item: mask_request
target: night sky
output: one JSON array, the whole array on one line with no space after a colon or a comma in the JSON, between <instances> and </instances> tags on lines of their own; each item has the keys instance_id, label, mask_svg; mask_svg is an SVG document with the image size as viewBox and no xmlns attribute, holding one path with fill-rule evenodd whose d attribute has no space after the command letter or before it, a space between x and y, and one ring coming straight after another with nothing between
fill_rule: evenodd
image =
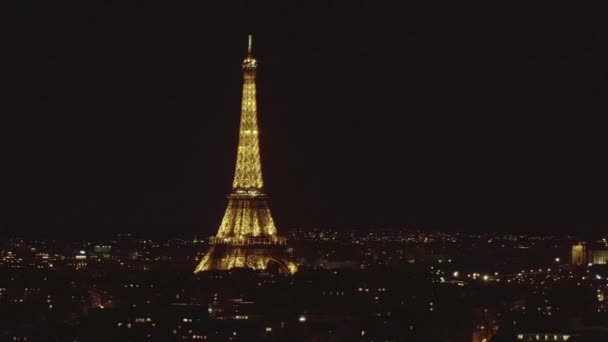
<instances>
[{"instance_id":1,"label":"night sky","mask_svg":"<svg viewBox=\"0 0 608 342\"><path fill-rule=\"evenodd\" d=\"M96 2L70 5L44 2L19 7L11 18L3 47L9 94L2 113L3 184L0 222L4 231L42 233L144 231L213 234L217 229L231 189L238 133L242 79L240 64L246 53L247 34L254 33L254 52L259 61L258 102L264 177L271 208L280 229L300 227L374 228L413 225L442 230L566 232L597 232L608 229L608 118L608 24L603 11L563 9L521 10L424 9L357 5L352 2L311 5L255 6L255 2L234 6L166 3L162 6Z\"/></svg>"}]
</instances>

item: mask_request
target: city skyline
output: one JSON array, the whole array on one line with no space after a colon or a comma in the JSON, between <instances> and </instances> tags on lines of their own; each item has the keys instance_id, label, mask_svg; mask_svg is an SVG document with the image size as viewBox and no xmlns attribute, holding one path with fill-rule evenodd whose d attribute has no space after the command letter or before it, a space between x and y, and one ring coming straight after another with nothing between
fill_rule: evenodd
<instances>
[{"instance_id":1,"label":"city skyline","mask_svg":"<svg viewBox=\"0 0 608 342\"><path fill-rule=\"evenodd\" d=\"M77 4L24 4L10 17L7 43L9 98L3 117L4 174L0 207L0 340L21 341L419 341L423 342L608 341L607 131L608 27L601 11L578 13L572 7L491 11L460 9L453 11L363 3L249 3L143 4L86 2Z\"/></svg>"},{"instance_id":2,"label":"city skyline","mask_svg":"<svg viewBox=\"0 0 608 342\"><path fill-rule=\"evenodd\" d=\"M3 194L3 231L70 232L98 224L118 232L172 227L187 234L204 228L213 235L233 173L230 166L236 139L239 70L236 66L244 35L254 33L263 62L260 95L263 156L275 218L281 227L321 226L358 228L413 225L440 229L517 230L543 232L598 231L605 225L605 131L599 118L605 110L601 97L606 53L601 21L594 13L576 18L558 10L540 18L531 13L518 15L517 25L504 13L480 18L471 12L446 17L411 11L371 25L386 9L328 6L256 8L252 6L234 11L221 6L200 12L147 6L142 17L131 17L138 8L82 7L98 21L70 16L59 7L23 12L17 18L30 27L8 41L16 72L11 74L18 110L7 119L8 183ZM214 30L223 19L235 24L231 29ZM314 17L315 27L304 27Z\"/></svg>"}]
</instances>

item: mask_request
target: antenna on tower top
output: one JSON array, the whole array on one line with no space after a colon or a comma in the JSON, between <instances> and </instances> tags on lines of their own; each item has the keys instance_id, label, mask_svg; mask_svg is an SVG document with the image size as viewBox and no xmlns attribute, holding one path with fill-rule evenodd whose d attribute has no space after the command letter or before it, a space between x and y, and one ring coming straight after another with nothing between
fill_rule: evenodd
<instances>
[{"instance_id":1,"label":"antenna on tower top","mask_svg":"<svg viewBox=\"0 0 608 342\"><path fill-rule=\"evenodd\" d=\"M251 33L248 37L248 55L251 55L252 51L252 37Z\"/></svg>"}]
</instances>

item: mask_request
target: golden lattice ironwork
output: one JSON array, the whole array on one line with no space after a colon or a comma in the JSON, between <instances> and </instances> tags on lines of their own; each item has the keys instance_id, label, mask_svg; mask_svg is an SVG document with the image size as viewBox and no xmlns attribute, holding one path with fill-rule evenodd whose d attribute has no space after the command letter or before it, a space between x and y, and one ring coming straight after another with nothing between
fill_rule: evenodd
<instances>
[{"instance_id":1,"label":"golden lattice ironwork","mask_svg":"<svg viewBox=\"0 0 608 342\"><path fill-rule=\"evenodd\" d=\"M194 273L211 270L228 270L232 268L250 268L256 270L266 270L274 266L283 273L292 274L297 271L297 265L289 260L282 250L278 248L250 247L227 245L213 245L212 247L202 259Z\"/></svg>"},{"instance_id":2,"label":"golden lattice ironwork","mask_svg":"<svg viewBox=\"0 0 608 342\"><path fill-rule=\"evenodd\" d=\"M240 238L266 236L274 236L278 233L266 201L266 197L260 194L232 194L229 198L229 202L218 232L217 237L222 238Z\"/></svg>"},{"instance_id":3,"label":"golden lattice ironwork","mask_svg":"<svg viewBox=\"0 0 608 342\"><path fill-rule=\"evenodd\" d=\"M257 61L252 55L252 39L249 35L248 53L242 64L243 76L243 92L237 157L232 194L228 197L229 202L225 213L216 236L210 239L211 248L195 269L195 273L202 271L228 269L235 267L247 267L255 269L267 269L269 264L277 265L282 272L293 273L297 270L296 264L288 260L284 252L286 239L278 236L276 227L267 204L267 197L263 192L263 183L260 154L259 139L259 131L257 119L256 86Z\"/></svg>"},{"instance_id":4,"label":"golden lattice ironwork","mask_svg":"<svg viewBox=\"0 0 608 342\"><path fill-rule=\"evenodd\" d=\"M233 184L233 190L256 190L261 191L263 187L259 142L259 132L257 120L256 85L257 61L252 55L251 46L251 35L249 41L248 54L242 64L244 82L243 86L241 112L241 117L237 155L236 169Z\"/></svg>"}]
</instances>

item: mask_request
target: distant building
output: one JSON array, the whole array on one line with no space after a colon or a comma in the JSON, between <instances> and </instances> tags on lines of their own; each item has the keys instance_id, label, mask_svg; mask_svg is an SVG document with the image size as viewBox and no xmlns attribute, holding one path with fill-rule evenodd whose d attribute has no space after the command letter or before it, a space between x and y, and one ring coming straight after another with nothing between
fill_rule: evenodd
<instances>
[{"instance_id":1,"label":"distant building","mask_svg":"<svg viewBox=\"0 0 608 342\"><path fill-rule=\"evenodd\" d=\"M222 300L214 299L212 303L209 306L208 311L211 318L222 320L247 320L259 317L259 316L254 309L254 301L246 301L241 298L237 298L235 299L228 299Z\"/></svg>"},{"instance_id":2,"label":"distant building","mask_svg":"<svg viewBox=\"0 0 608 342\"><path fill-rule=\"evenodd\" d=\"M108 245L97 245L93 247L94 252L94 256L99 259L110 259L111 257L112 247Z\"/></svg>"},{"instance_id":3,"label":"distant building","mask_svg":"<svg viewBox=\"0 0 608 342\"><path fill-rule=\"evenodd\" d=\"M579 242L579 243L572 246L571 257L571 264L578 266L580 266L584 265L588 263L587 254L587 247L585 243L583 242Z\"/></svg>"},{"instance_id":4,"label":"distant building","mask_svg":"<svg viewBox=\"0 0 608 342\"><path fill-rule=\"evenodd\" d=\"M590 256L589 260L590 259L593 264L608 264L608 249L594 249L589 251Z\"/></svg>"},{"instance_id":5,"label":"distant building","mask_svg":"<svg viewBox=\"0 0 608 342\"><path fill-rule=\"evenodd\" d=\"M573 336L575 337L579 335L560 333L550 333L542 332L544 333L530 332L525 332L517 334L517 341L570 341Z\"/></svg>"},{"instance_id":6,"label":"distant building","mask_svg":"<svg viewBox=\"0 0 608 342\"><path fill-rule=\"evenodd\" d=\"M346 260L333 260L319 259L312 264L317 267L328 269L356 269L360 268L360 264L354 261Z\"/></svg>"},{"instance_id":7,"label":"distant building","mask_svg":"<svg viewBox=\"0 0 608 342\"><path fill-rule=\"evenodd\" d=\"M571 264L576 266L580 266L590 264L597 264L601 265L608 264L608 247L601 245L595 246L591 246L584 242L580 242L572 246L571 255Z\"/></svg>"}]
</instances>

